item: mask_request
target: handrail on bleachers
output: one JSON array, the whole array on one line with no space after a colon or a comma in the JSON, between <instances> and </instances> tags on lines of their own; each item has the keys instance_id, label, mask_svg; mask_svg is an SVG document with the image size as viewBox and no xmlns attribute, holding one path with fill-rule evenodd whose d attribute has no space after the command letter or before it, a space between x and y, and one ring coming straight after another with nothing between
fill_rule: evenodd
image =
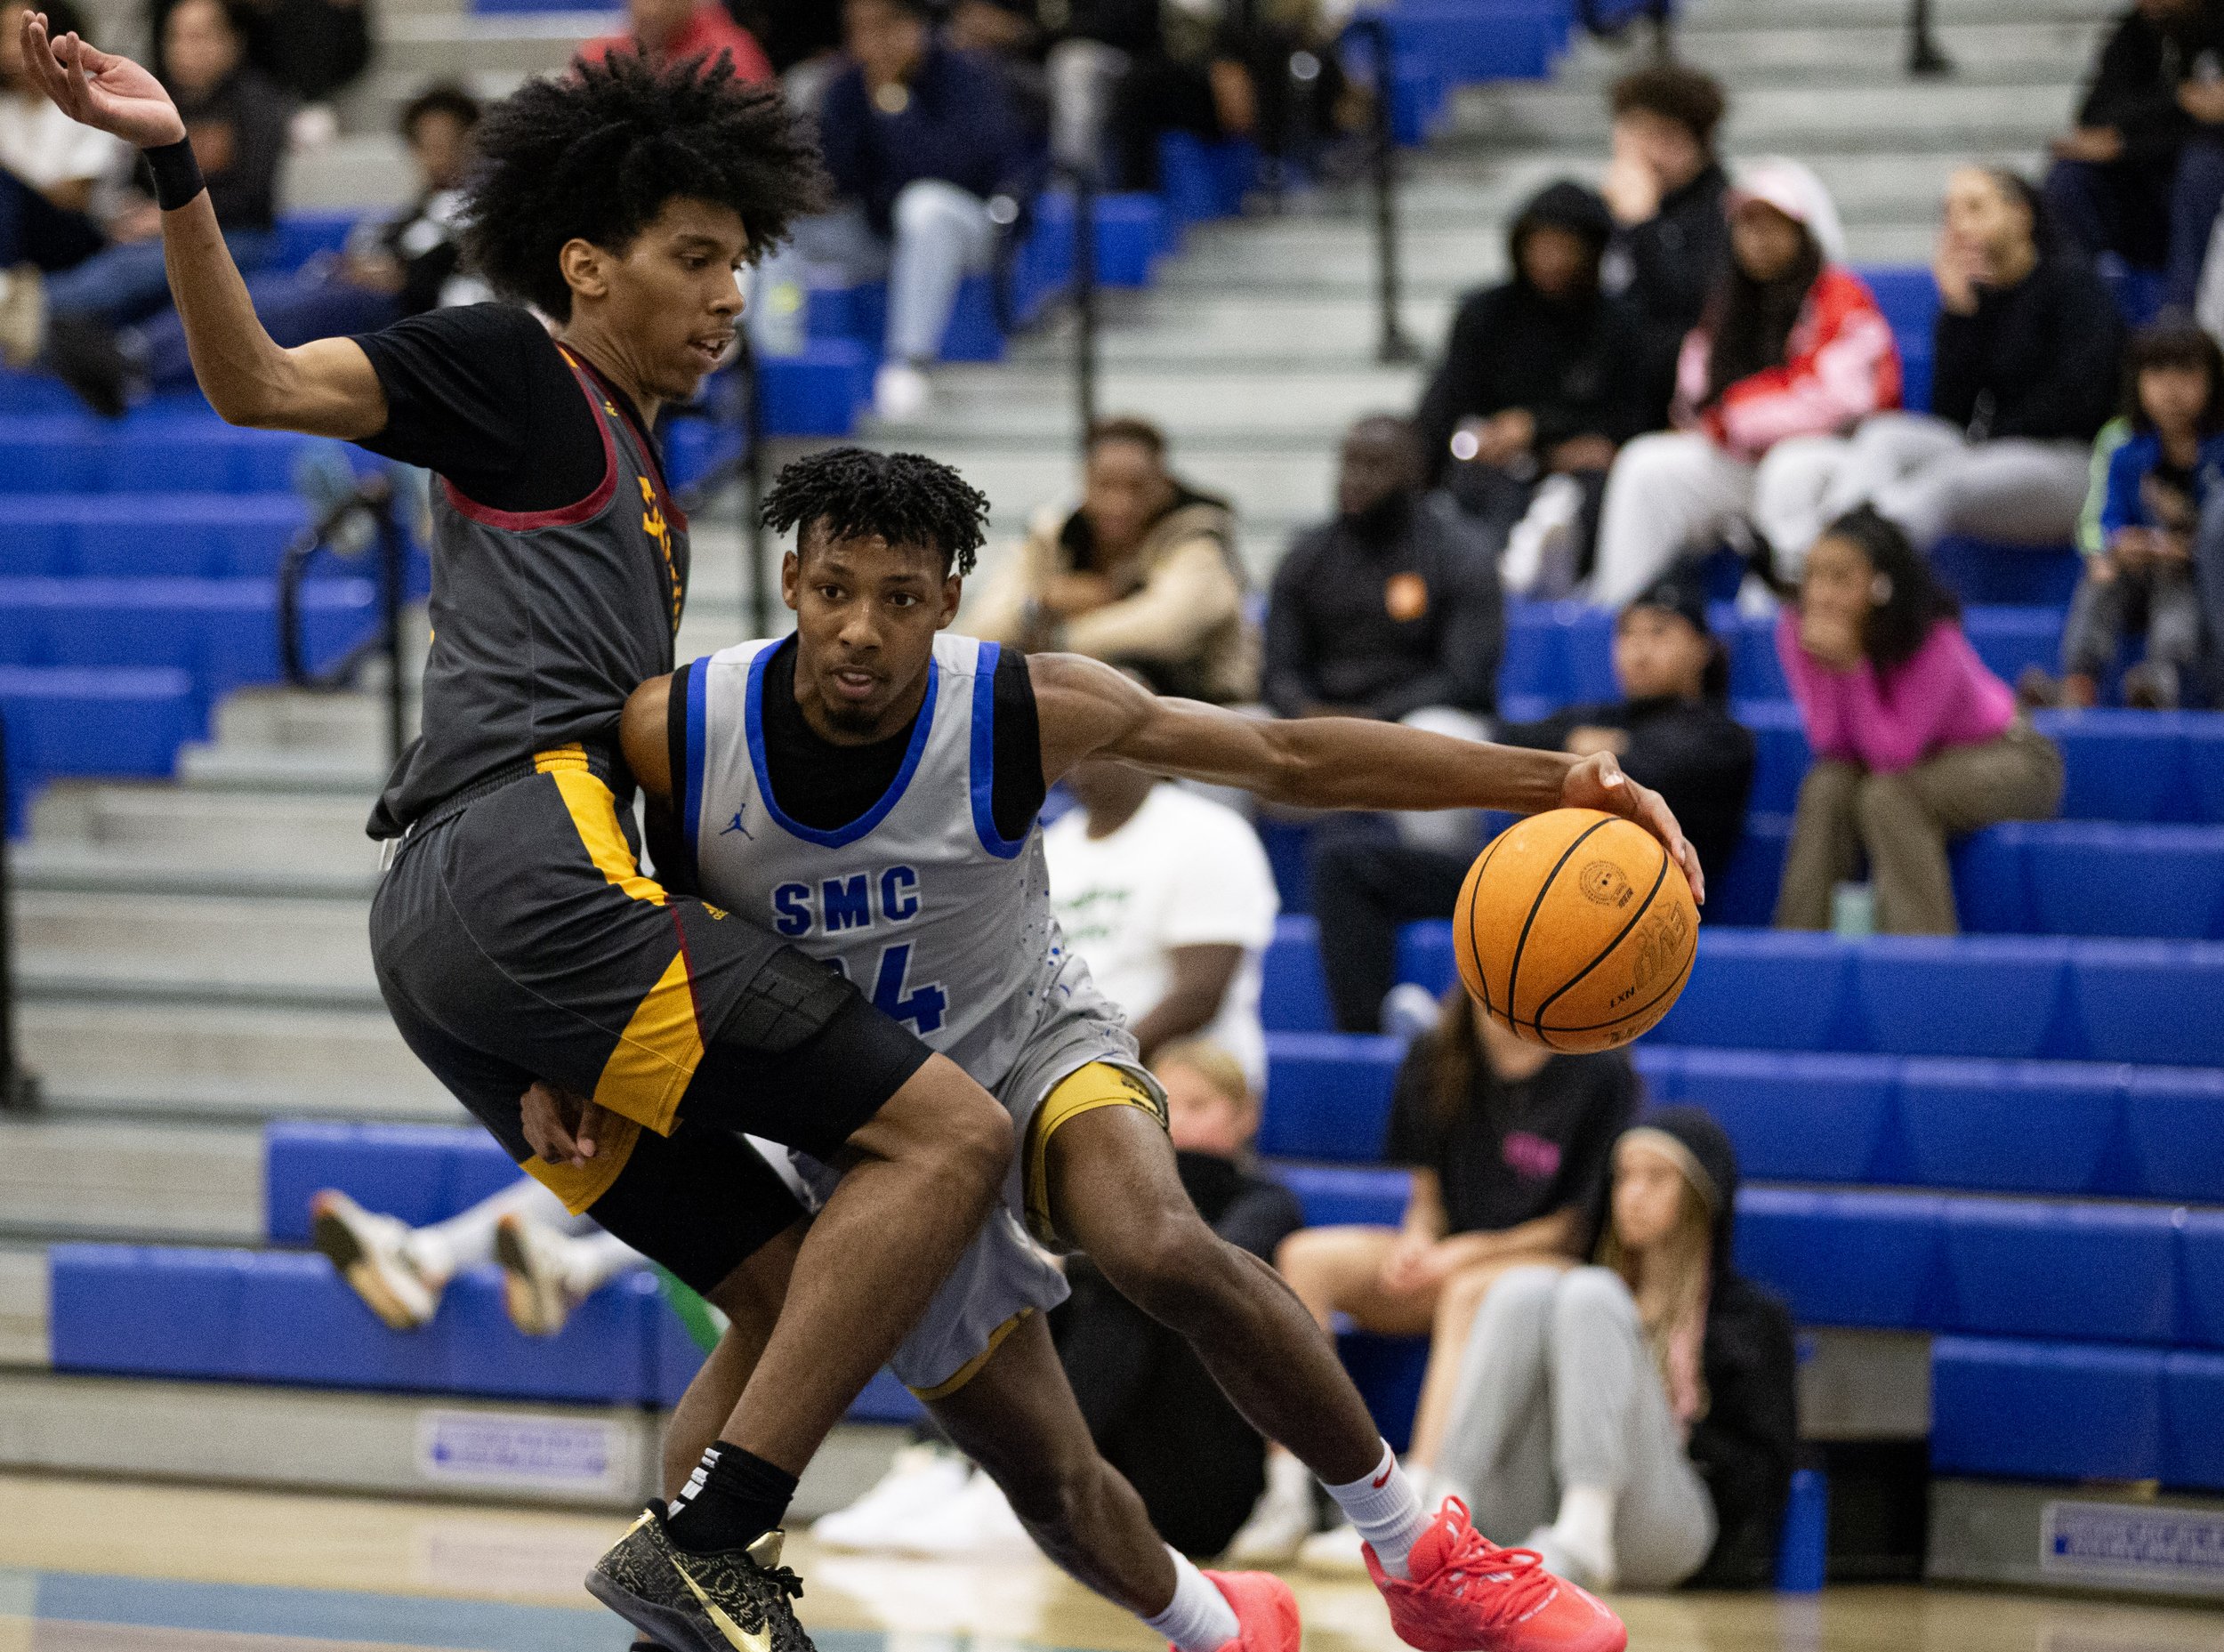
<instances>
[{"instance_id":1,"label":"handrail on bleachers","mask_svg":"<svg viewBox=\"0 0 2224 1652\"><path fill-rule=\"evenodd\" d=\"M0 830L0 1110L33 1108L37 1101L37 1081L19 1065L14 1036L15 994L12 963L12 915L9 872L10 849L5 833ZM0 800L6 797L8 766L5 708L0 705Z\"/></svg>"},{"instance_id":2,"label":"handrail on bleachers","mask_svg":"<svg viewBox=\"0 0 2224 1652\"><path fill-rule=\"evenodd\" d=\"M286 681L294 687L329 690L350 685L359 666L374 652L387 656L388 762L397 762L407 742L407 679L404 666L401 616L407 570L407 541L396 517L393 484L389 475L381 471L359 478L350 493L295 536L284 550L278 572L277 622L279 658ZM317 552L331 544L343 526L367 513L378 545L380 620L378 631L321 673L310 668L300 632L301 584Z\"/></svg>"},{"instance_id":3,"label":"handrail on bleachers","mask_svg":"<svg viewBox=\"0 0 2224 1652\"><path fill-rule=\"evenodd\" d=\"M1074 375L1077 417L1078 461L1085 466L1092 433L1097 420L1099 367L1099 287L1095 222L1098 181L1092 166L1060 161L1053 170L1066 180L1074 192L1074 236L1071 296L1076 323Z\"/></svg>"},{"instance_id":4,"label":"handrail on bleachers","mask_svg":"<svg viewBox=\"0 0 2224 1652\"><path fill-rule=\"evenodd\" d=\"M1354 16L1345 32L1367 37L1376 82L1369 142L1379 322L1376 359L1386 366L1420 360L1421 351L1403 329L1399 316L1400 293L1396 189L1397 149L1392 108L1396 85L1394 41L1389 20L1378 12Z\"/></svg>"}]
</instances>

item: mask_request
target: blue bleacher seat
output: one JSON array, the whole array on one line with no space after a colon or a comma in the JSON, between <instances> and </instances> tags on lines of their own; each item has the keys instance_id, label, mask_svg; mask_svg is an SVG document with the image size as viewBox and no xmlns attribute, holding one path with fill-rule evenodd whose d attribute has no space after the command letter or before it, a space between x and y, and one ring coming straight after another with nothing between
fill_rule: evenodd
<instances>
[{"instance_id":1,"label":"blue bleacher seat","mask_svg":"<svg viewBox=\"0 0 2224 1652\"><path fill-rule=\"evenodd\" d=\"M112 425L83 415L0 415L0 494L71 492L164 493L222 491L275 493L289 490L294 455L311 439L283 432L231 429L203 413L196 417L162 410L137 413Z\"/></svg>"},{"instance_id":2,"label":"blue bleacher seat","mask_svg":"<svg viewBox=\"0 0 2224 1652\"><path fill-rule=\"evenodd\" d=\"M340 254L362 217L355 212L314 212L297 209L283 214L278 220L279 250L264 269L274 271L294 271L317 256Z\"/></svg>"},{"instance_id":3,"label":"blue bleacher seat","mask_svg":"<svg viewBox=\"0 0 2224 1652\"><path fill-rule=\"evenodd\" d=\"M1980 1338L1941 1337L1933 1343L1930 1452L1933 1471L2060 1480L2095 1479L2131 1480L2160 1478L2164 1464L2163 1398L2164 1356L2158 1350Z\"/></svg>"},{"instance_id":4,"label":"blue bleacher seat","mask_svg":"<svg viewBox=\"0 0 2224 1652\"><path fill-rule=\"evenodd\" d=\"M1440 994L1448 988L1456 976L1451 926L1449 920L1427 920L1405 925L1400 930L1397 956L1397 972L1399 981L1421 984L1433 994Z\"/></svg>"},{"instance_id":5,"label":"blue bleacher seat","mask_svg":"<svg viewBox=\"0 0 2224 1652\"><path fill-rule=\"evenodd\" d=\"M0 717L5 720L8 752L6 826L12 834L21 827L31 794L49 780L64 776L161 777L171 774L179 745L205 737L208 705L189 673L178 669L138 667L93 669L0 664Z\"/></svg>"},{"instance_id":6,"label":"blue bleacher seat","mask_svg":"<svg viewBox=\"0 0 2224 1652\"><path fill-rule=\"evenodd\" d=\"M2214 943L2106 940L2080 942L2070 952L2071 1003L2075 1007L2075 1025L2088 1059L2197 1066L2212 1065L2224 1047L2224 946Z\"/></svg>"},{"instance_id":7,"label":"blue bleacher seat","mask_svg":"<svg viewBox=\"0 0 2224 1652\"><path fill-rule=\"evenodd\" d=\"M1951 1302L1944 1321L1964 1333L2019 1336L2071 1336L2096 1341L2160 1343L2172 1340L2177 1312L2175 1229L2170 1210L2155 1206L2059 1205L2001 1200L1949 1201L1943 1216L1944 1258Z\"/></svg>"},{"instance_id":8,"label":"blue bleacher seat","mask_svg":"<svg viewBox=\"0 0 2224 1652\"><path fill-rule=\"evenodd\" d=\"M1392 1084L1405 1046L1388 1036L1316 1033L1274 1033L1268 1036L1269 1073L1267 1098L1258 1144L1260 1150L1274 1156L1366 1163L1379 1157L1388 1121Z\"/></svg>"},{"instance_id":9,"label":"blue bleacher seat","mask_svg":"<svg viewBox=\"0 0 2224 1652\"><path fill-rule=\"evenodd\" d=\"M2111 1185L2113 1151L2118 1145L2128 1068L2057 1062L1967 1060L1915 1058L1899 1063L1895 1110L1899 1147L1890 1179L1930 1187L2066 1194L2131 1191Z\"/></svg>"},{"instance_id":10,"label":"blue bleacher seat","mask_svg":"<svg viewBox=\"0 0 2224 1652\"><path fill-rule=\"evenodd\" d=\"M1950 535L1931 547L1928 559L1942 578L1966 603L2016 606L2052 611L2058 620L2067 606L2083 571L2083 559L2071 544L2045 547L1997 544ZM2051 657L2038 661L2052 669Z\"/></svg>"},{"instance_id":11,"label":"blue bleacher seat","mask_svg":"<svg viewBox=\"0 0 2224 1652\"><path fill-rule=\"evenodd\" d=\"M1772 923L1793 818L1785 813L1754 813L1747 816L1744 829L1726 865L1715 869L1707 884L1708 904L1702 910L1703 923L1712 926L1764 928Z\"/></svg>"},{"instance_id":12,"label":"blue bleacher seat","mask_svg":"<svg viewBox=\"0 0 2224 1652\"><path fill-rule=\"evenodd\" d=\"M269 494L85 495L30 493L0 496L0 577L269 577L275 574L282 548L306 520L306 505L291 492Z\"/></svg>"},{"instance_id":13,"label":"blue bleacher seat","mask_svg":"<svg viewBox=\"0 0 2224 1652\"><path fill-rule=\"evenodd\" d=\"M2068 949L2064 942L2040 938L1879 936L1852 952L1853 987L1867 1047L1909 1054L2036 1057L2065 1053L2051 1042L2060 1022Z\"/></svg>"},{"instance_id":14,"label":"blue bleacher seat","mask_svg":"<svg viewBox=\"0 0 2224 1652\"><path fill-rule=\"evenodd\" d=\"M1317 926L1309 916L1286 913L1277 920L1275 938L1264 954L1261 969L1261 993L1259 1008L1262 1023L1269 1031L1322 1032L1334 1027L1320 966Z\"/></svg>"},{"instance_id":15,"label":"blue bleacher seat","mask_svg":"<svg viewBox=\"0 0 2224 1652\"><path fill-rule=\"evenodd\" d=\"M523 1173L492 1138L478 1127L273 1121L264 1130L264 1182L267 1237L280 1244L307 1244L310 1235L309 1199L319 1189L335 1188L366 1207L417 1226L440 1221L517 1181Z\"/></svg>"},{"instance_id":16,"label":"blue bleacher seat","mask_svg":"<svg viewBox=\"0 0 2224 1652\"><path fill-rule=\"evenodd\" d=\"M1732 715L1753 735L1757 762L1747 808L1753 812L1790 814L1796 807L1800 786L1810 764L1811 754L1795 705L1787 700L1732 703Z\"/></svg>"},{"instance_id":17,"label":"blue bleacher seat","mask_svg":"<svg viewBox=\"0 0 2224 1652\"><path fill-rule=\"evenodd\" d=\"M2211 1210L2175 1212L2176 1269L2179 1291L2177 1342L2224 1350L2224 1211ZM2224 1427L2224 1412L2219 1412L2219 1425Z\"/></svg>"},{"instance_id":18,"label":"blue bleacher seat","mask_svg":"<svg viewBox=\"0 0 2224 1652\"><path fill-rule=\"evenodd\" d=\"M1275 1164L1271 1173L1299 1197L1308 1227L1350 1225L1396 1226L1400 1223L1410 1191L1411 1175L1405 1170L1290 1164Z\"/></svg>"},{"instance_id":19,"label":"blue bleacher seat","mask_svg":"<svg viewBox=\"0 0 2224 1652\"><path fill-rule=\"evenodd\" d=\"M1829 936L1793 932L1718 931L1704 925L1699 938L1697 963L1680 998L1649 1036L1662 1043L1762 1049L1821 1051L1847 1048L1845 1027L1852 980L1852 951Z\"/></svg>"},{"instance_id":20,"label":"blue bleacher seat","mask_svg":"<svg viewBox=\"0 0 2224 1652\"><path fill-rule=\"evenodd\" d=\"M2065 818L2155 822L2224 820L2224 813L2196 814L2189 756L2185 744L2194 730L2212 728L2219 720L2212 713L2168 713L2105 709L2075 713L2040 713L2034 724L2057 742L2064 755L2067 782L2060 812Z\"/></svg>"},{"instance_id":21,"label":"blue bleacher seat","mask_svg":"<svg viewBox=\"0 0 2224 1652\"><path fill-rule=\"evenodd\" d=\"M2149 1197L2193 1199L2224 1205L2224 1069L2147 1068L2131 1069L2123 1090L2126 1189Z\"/></svg>"},{"instance_id":22,"label":"blue bleacher seat","mask_svg":"<svg viewBox=\"0 0 2224 1652\"><path fill-rule=\"evenodd\" d=\"M2024 856L2027 927L2039 933L2079 936L2116 936L2187 939L2224 939L2224 827L2061 821L1994 828Z\"/></svg>"},{"instance_id":23,"label":"blue bleacher seat","mask_svg":"<svg viewBox=\"0 0 2224 1652\"><path fill-rule=\"evenodd\" d=\"M1213 143L1185 132L1172 131L1163 133L1158 143L1159 190L1176 235L1187 226L1232 215L1241 211L1244 196L1256 180L1261 158L1255 145L1244 138Z\"/></svg>"},{"instance_id":24,"label":"blue bleacher seat","mask_svg":"<svg viewBox=\"0 0 2224 1652\"><path fill-rule=\"evenodd\" d=\"M51 1359L55 1369L135 1374L190 1373L230 1377L241 1374L246 1280L239 1251L61 1244L48 1250Z\"/></svg>"},{"instance_id":25,"label":"blue bleacher seat","mask_svg":"<svg viewBox=\"0 0 2224 1652\"><path fill-rule=\"evenodd\" d=\"M2164 1358L2164 1440L2161 1478L2167 1485L2201 1490L2224 1490L2224 1355L2177 1351Z\"/></svg>"},{"instance_id":26,"label":"blue bleacher seat","mask_svg":"<svg viewBox=\"0 0 2224 1652\"><path fill-rule=\"evenodd\" d=\"M1736 1220L1736 1252L1741 1269L1782 1293L1801 1324L1909 1329L1938 1324L1942 1305L1938 1299L1942 1217L1946 1201L1932 1196L1898 1193L1844 1193L1753 1187L1740 1191Z\"/></svg>"},{"instance_id":27,"label":"blue bleacher seat","mask_svg":"<svg viewBox=\"0 0 2224 1652\"><path fill-rule=\"evenodd\" d=\"M879 359L878 351L858 338L813 338L795 356L767 356L761 360L759 386L766 434L773 436L847 436L856 425L858 410L873 399L873 369Z\"/></svg>"},{"instance_id":28,"label":"blue bleacher seat","mask_svg":"<svg viewBox=\"0 0 2224 1652\"><path fill-rule=\"evenodd\" d=\"M1869 1179L1889 1137L1895 1089L1890 1066L1862 1056L1702 1049L1685 1052L1668 1100L1703 1106L1720 1122L1737 1147L1742 1173L1750 1179L1810 1181L1857 1181Z\"/></svg>"}]
</instances>

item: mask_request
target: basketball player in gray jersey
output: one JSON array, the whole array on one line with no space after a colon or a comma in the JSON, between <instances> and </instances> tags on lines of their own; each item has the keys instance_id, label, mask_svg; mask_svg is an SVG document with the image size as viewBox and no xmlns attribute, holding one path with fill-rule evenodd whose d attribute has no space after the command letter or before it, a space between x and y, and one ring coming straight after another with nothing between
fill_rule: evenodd
<instances>
[{"instance_id":1,"label":"basketball player in gray jersey","mask_svg":"<svg viewBox=\"0 0 2224 1652\"><path fill-rule=\"evenodd\" d=\"M799 627L790 641L746 645L647 684L628 701L623 736L629 765L675 818L680 877L826 961L993 1091L1013 1114L1021 1146L1003 1213L993 1218L894 1362L952 1433L1004 1486L1018 1516L1068 1569L1165 1629L1189 1652L1213 1645L1210 1596L1149 1535L1135 1495L1091 1450L1041 1320L1063 1287L1019 1237L1084 1252L1142 1310L1183 1335L1246 1417L1308 1463L1368 1541L1369 1566L1405 1640L1434 1652L1559 1648L1616 1652L1626 1635L1603 1604L1475 1533L1457 1501L1423 1511L1318 1327L1270 1270L1215 1237L1181 1191L1156 1090L1052 918L1034 811L1048 786L1084 759L1108 758L1313 808L1600 808L1632 818L1664 839L1696 888L1697 865L1664 805L1602 754L1586 759L1472 744L1358 719L1270 722L1154 696L1102 664L1055 653L1016 660L990 646L948 636L987 503L945 465L839 448L790 465L765 503L768 522L799 536L782 578ZM674 1432L712 1415L747 1364L721 1350L706 1366ZM1280 1643L1243 1614L1245 1648Z\"/></svg>"}]
</instances>

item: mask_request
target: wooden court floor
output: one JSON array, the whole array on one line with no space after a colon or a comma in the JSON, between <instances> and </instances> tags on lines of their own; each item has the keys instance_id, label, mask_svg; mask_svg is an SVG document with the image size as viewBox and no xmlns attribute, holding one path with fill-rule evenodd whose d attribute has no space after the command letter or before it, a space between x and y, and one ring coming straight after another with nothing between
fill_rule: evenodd
<instances>
[{"instance_id":1,"label":"wooden court floor","mask_svg":"<svg viewBox=\"0 0 2224 1652\"><path fill-rule=\"evenodd\" d=\"M580 1590L578 1577L624 1522L613 1518L0 1475L0 1652L365 1652L394 1648L456 1648L458 1652L622 1652L627 1635ZM2224 1614L1987 1593L1878 1587L1834 1590L1819 1598L1630 1596L1616 1600L1641 1652L2224 1652ZM1036 1560L961 1566L817 1553L800 1542L790 1551L808 1584L802 1616L825 1652L1027 1652L1027 1648L1153 1652L1164 1643ZM1395 1652L1397 1646L1370 1588L1299 1581L1310 1652Z\"/></svg>"}]
</instances>

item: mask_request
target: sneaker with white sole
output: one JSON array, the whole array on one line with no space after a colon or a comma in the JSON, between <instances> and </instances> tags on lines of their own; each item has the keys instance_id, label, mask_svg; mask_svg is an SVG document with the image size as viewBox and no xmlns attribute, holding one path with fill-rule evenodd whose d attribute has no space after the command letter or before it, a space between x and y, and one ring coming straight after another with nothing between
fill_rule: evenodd
<instances>
[{"instance_id":1,"label":"sneaker with white sole","mask_svg":"<svg viewBox=\"0 0 2224 1652\"><path fill-rule=\"evenodd\" d=\"M1367 1575L1363 1541L1356 1528L1347 1521L1309 1537L1300 1547L1296 1560L1309 1572L1332 1576L1361 1577Z\"/></svg>"},{"instance_id":2,"label":"sneaker with white sole","mask_svg":"<svg viewBox=\"0 0 2224 1652\"><path fill-rule=\"evenodd\" d=\"M1269 1459L1267 1485L1244 1523L1230 1540L1223 1558L1229 1566L1249 1568L1268 1567L1291 1563L1316 1527L1310 1476L1298 1463L1277 1454Z\"/></svg>"},{"instance_id":3,"label":"sneaker with white sole","mask_svg":"<svg viewBox=\"0 0 2224 1652\"><path fill-rule=\"evenodd\" d=\"M940 1559L976 1559L1013 1558L1035 1553L1034 1543L1013 1512L1003 1491L986 1472L976 1470L955 1497L912 1513L894 1534L890 1547L900 1553Z\"/></svg>"},{"instance_id":4,"label":"sneaker with white sole","mask_svg":"<svg viewBox=\"0 0 2224 1652\"><path fill-rule=\"evenodd\" d=\"M367 1211L337 1189L324 1189L311 1199L311 1245L331 1261L345 1281L389 1327L400 1332L419 1329L434 1317L446 1280L429 1277L411 1256L407 1244L412 1229L398 1219Z\"/></svg>"},{"instance_id":5,"label":"sneaker with white sole","mask_svg":"<svg viewBox=\"0 0 2224 1652\"><path fill-rule=\"evenodd\" d=\"M562 1329L576 1301L568 1285L565 1253L566 1239L517 1212L507 1212L497 1220L494 1242L494 1257L503 1271L505 1311L517 1329L526 1335L552 1336Z\"/></svg>"},{"instance_id":6,"label":"sneaker with white sole","mask_svg":"<svg viewBox=\"0 0 2224 1652\"><path fill-rule=\"evenodd\" d=\"M890 1549L896 1535L909 1528L915 1517L946 1505L964 1491L971 1477L971 1465L963 1458L931 1444L908 1446L898 1453L888 1472L863 1495L846 1507L821 1517L811 1527L812 1538L829 1548L869 1552Z\"/></svg>"}]
</instances>

